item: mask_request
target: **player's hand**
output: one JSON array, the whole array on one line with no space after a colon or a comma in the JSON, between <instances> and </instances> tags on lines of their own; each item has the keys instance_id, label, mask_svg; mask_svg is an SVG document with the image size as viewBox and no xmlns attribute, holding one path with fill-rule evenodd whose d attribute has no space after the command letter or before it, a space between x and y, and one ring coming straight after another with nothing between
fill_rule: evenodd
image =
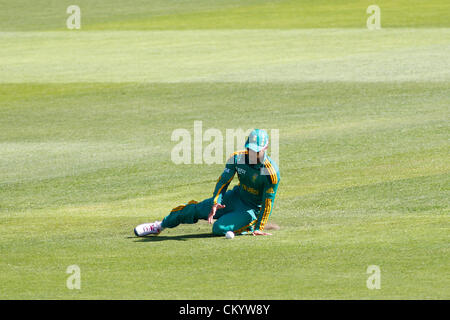
<instances>
[{"instance_id":1,"label":"player's hand","mask_svg":"<svg viewBox=\"0 0 450 320\"><path fill-rule=\"evenodd\" d=\"M208 219L209 224L211 224L213 223L213 219L217 210L217 209L221 209L225 207L225 205L219 204L218 203L213 205L209 214Z\"/></svg>"},{"instance_id":2,"label":"player's hand","mask_svg":"<svg viewBox=\"0 0 450 320\"><path fill-rule=\"evenodd\" d=\"M265 236L269 236L273 235L271 233L267 233L259 230L256 230L252 232L253 236L261 236L259 235Z\"/></svg>"}]
</instances>

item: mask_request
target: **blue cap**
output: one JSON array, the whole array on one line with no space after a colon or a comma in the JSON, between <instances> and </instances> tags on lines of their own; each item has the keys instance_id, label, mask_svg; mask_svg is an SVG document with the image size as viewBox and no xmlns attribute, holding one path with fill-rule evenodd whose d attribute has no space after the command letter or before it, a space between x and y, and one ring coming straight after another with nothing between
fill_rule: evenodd
<instances>
[{"instance_id":1,"label":"blue cap","mask_svg":"<svg viewBox=\"0 0 450 320\"><path fill-rule=\"evenodd\" d=\"M248 148L256 152L260 152L263 149L268 146L269 141L269 137L266 131L261 129L254 129L249 135L244 148Z\"/></svg>"}]
</instances>

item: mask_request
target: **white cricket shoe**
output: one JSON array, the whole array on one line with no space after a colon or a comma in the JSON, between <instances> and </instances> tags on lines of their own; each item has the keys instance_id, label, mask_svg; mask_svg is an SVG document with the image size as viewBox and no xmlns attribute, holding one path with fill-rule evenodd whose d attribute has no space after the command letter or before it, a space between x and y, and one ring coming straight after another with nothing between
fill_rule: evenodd
<instances>
[{"instance_id":1,"label":"white cricket shoe","mask_svg":"<svg viewBox=\"0 0 450 320\"><path fill-rule=\"evenodd\" d=\"M158 235L162 230L161 223L160 221L156 221L153 223L147 223L139 225L135 227L134 232L136 236L141 237L151 234L153 234Z\"/></svg>"}]
</instances>

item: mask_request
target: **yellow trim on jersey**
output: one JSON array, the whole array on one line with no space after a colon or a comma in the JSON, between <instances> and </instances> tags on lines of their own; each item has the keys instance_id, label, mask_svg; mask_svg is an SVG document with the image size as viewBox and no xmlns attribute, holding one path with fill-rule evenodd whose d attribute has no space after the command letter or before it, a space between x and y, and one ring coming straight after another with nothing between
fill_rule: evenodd
<instances>
[{"instance_id":1,"label":"yellow trim on jersey","mask_svg":"<svg viewBox=\"0 0 450 320\"><path fill-rule=\"evenodd\" d=\"M192 200L187 203L188 204L178 206L172 209L170 213L180 211L186 207L188 205L193 204L197 204L198 202L194 200Z\"/></svg>"},{"instance_id":2,"label":"yellow trim on jersey","mask_svg":"<svg viewBox=\"0 0 450 320\"><path fill-rule=\"evenodd\" d=\"M273 175L271 175L272 180L273 184L277 184L278 180L278 178L275 170L271 164L270 163L269 161L269 166L273 173Z\"/></svg>"},{"instance_id":3,"label":"yellow trim on jersey","mask_svg":"<svg viewBox=\"0 0 450 320\"><path fill-rule=\"evenodd\" d=\"M265 202L265 207L263 215L261 221L259 230L263 231L266 223L267 223L271 210L272 204L272 200L270 199L266 199Z\"/></svg>"},{"instance_id":4,"label":"yellow trim on jersey","mask_svg":"<svg viewBox=\"0 0 450 320\"><path fill-rule=\"evenodd\" d=\"M236 234L239 234L244 231L251 227L251 226L257 222L256 218L255 220L254 220L247 225L233 232Z\"/></svg>"},{"instance_id":5,"label":"yellow trim on jersey","mask_svg":"<svg viewBox=\"0 0 450 320\"><path fill-rule=\"evenodd\" d=\"M239 150L241 151L237 151L233 153L230 157L230 158L236 155L241 154L248 154L248 150Z\"/></svg>"},{"instance_id":6,"label":"yellow trim on jersey","mask_svg":"<svg viewBox=\"0 0 450 320\"><path fill-rule=\"evenodd\" d=\"M272 183L272 184L276 184L278 181L277 175L276 172L268 159L264 163L269 172Z\"/></svg>"},{"instance_id":7,"label":"yellow trim on jersey","mask_svg":"<svg viewBox=\"0 0 450 320\"><path fill-rule=\"evenodd\" d=\"M180 206L174 208L170 211L173 212L178 211L184 208L185 206L184 205L180 205Z\"/></svg>"},{"instance_id":8,"label":"yellow trim on jersey","mask_svg":"<svg viewBox=\"0 0 450 320\"><path fill-rule=\"evenodd\" d=\"M225 186L229 184L234 177L234 173L233 175L226 183L222 185L218 191L218 192L213 201L214 204L218 203L217 202L217 200L222 190Z\"/></svg>"},{"instance_id":9,"label":"yellow trim on jersey","mask_svg":"<svg viewBox=\"0 0 450 320\"><path fill-rule=\"evenodd\" d=\"M241 151L237 151L230 155L229 160L228 158L227 163L229 163L230 159L233 159L233 164L235 164L235 160L234 157L238 155L247 154L248 154L248 150L239 150Z\"/></svg>"}]
</instances>

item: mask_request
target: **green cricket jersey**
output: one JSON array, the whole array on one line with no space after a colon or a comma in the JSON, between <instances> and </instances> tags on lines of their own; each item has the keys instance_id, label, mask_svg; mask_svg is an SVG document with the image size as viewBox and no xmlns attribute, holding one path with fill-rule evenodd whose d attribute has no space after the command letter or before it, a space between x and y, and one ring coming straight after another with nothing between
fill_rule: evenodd
<instances>
[{"instance_id":1,"label":"green cricket jersey","mask_svg":"<svg viewBox=\"0 0 450 320\"><path fill-rule=\"evenodd\" d=\"M225 193L235 174L237 171L239 182L239 194L240 198L243 202L259 209L255 226L255 230L263 230L270 216L280 180L280 173L277 165L269 156L265 155L264 162L256 164L249 164L248 150L234 152L229 159L223 172L217 182L213 195L214 203L221 204L222 198Z\"/></svg>"}]
</instances>

